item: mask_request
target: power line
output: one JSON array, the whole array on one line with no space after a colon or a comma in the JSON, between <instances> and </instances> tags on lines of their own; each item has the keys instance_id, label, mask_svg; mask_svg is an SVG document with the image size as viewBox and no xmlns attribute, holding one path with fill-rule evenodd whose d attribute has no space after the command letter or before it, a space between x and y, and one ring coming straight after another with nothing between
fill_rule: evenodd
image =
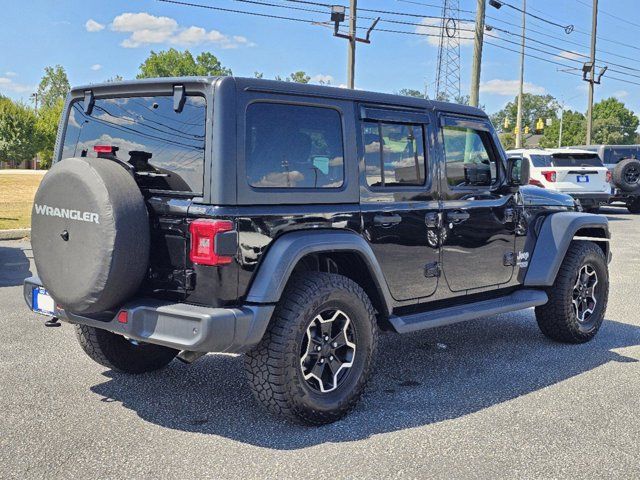
<instances>
[{"instance_id":1,"label":"power line","mask_svg":"<svg viewBox=\"0 0 640 480\"><path fill-rule=\"evenodd\" d=\"M622 17L613 14L599 8L598 11L603 14L615 19L636 27L640 27L639 23L632 22ZM585 2L581 0L574 0L578 3L588 7L591 7L592 5Z\"/></svg>"},{"instance_id":2,"label":"power line","mask_svg":"<svg viewBox=\"0 0 640 480\"><path fill-rule=\"evenodd\" d=\"M559 27L564 29L567 34L569 34L574 31L574 25L570 24L566 25L561 24L547 18L542 17L524 10L521 8L511 4L503 0L499 0L499 3L506 6L523 13L528 16L551 25Z\"/></svg>"}]
</instances>

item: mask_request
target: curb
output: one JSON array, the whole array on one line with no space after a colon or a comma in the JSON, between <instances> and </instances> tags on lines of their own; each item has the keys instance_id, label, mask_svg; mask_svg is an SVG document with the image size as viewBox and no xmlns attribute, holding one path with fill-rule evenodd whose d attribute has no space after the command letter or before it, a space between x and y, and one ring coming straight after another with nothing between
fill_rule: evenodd
<instances>
[{"instance_id":1,"label":"curb","mask_svg":"<svg viewBox=\"0 0 640 480\"><path fill-rule=\"evenodd\" d=\"M25 229L0 230L0 240L16 240L31 236L30 235L31 228Z\"/></svg>"}]
</instances>

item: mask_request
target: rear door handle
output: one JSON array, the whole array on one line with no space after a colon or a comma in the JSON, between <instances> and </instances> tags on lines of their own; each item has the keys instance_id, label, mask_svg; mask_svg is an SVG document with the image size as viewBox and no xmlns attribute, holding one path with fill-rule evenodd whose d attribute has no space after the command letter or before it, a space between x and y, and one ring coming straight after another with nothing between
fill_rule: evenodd
<instances>
[{"instance_id":1,"label":"rear door handle","mask_svg":"<svg viewBox=\"0 0 640 480\"><path fill-rule=\"evenodd\" d=\"M373 221L374 224L380 226L388 226L395 225L401 222L402 218L400 215L394 214L388 215L375 215Z\"/></svg>"},{"instance_id":2,"label":"rear door handle","mask_svg":"<svg viewBox=\"0 0 640 480\"><path fill-rule=\"evenodd\" d=\"M468 212L461 210L457 210L453 211L447 212L447 220L453 223L460 223L465 221L469 219L470 215Z\"/></svg>"}]
</instances>

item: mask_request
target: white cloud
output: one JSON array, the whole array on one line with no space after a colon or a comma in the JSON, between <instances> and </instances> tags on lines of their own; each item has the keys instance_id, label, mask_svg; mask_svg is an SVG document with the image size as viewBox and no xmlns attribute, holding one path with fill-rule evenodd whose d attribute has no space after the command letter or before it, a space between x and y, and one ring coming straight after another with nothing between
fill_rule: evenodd
<instances>
[{"instance_id":1,"label":"white cloud","mask_svg":"<svg viewBox=\"0 0 640 480\"><path fill-rule=\"evenodd\" d=\"M34 86L17 83L11 78L7 76L4 77L0 77L0 92L5 91L5 92L20 93L24 93L36 91Z\"/></svg>"},{"instance_id":2,"label":"white cloud","mask_svg":"<svg viewBox=\"0 0 640 480\"><path fill-rule=\"evenodd\" d=\"M90 19L85 23L85 27L88 32L97 32L103 30L105 27L105 25L98 22L92 19Z\"/></svg>"},{"instance_id":3,"label":"white cloud","mask_svg":"<svg viewBox=\"0 0 640 480\"><path fill-rule=\"evenodd\" d=\"M17 75L17 73L12 71L7 71L6 73L5 71L5 76L8 77L16 77Z\"/></svg>"},{"instance_id":4,"label":"white cloud","mask_svg":"<svg viewBox=\"0 0 640 480\"><path fill-rule=\"evenodd\" d=\"M622 99L629 96L629 92L625 90L618 90L613 93L613 96L618 99Z\"/></svg>"},{"instance_id":5,"label":"white cloud","mask_svg":"<svg viewBox=\"0 0 640 480\"><path fill-rule=\"evenodd\" d=\"M224 49L230 49L242 46L254 46L246 37L237 35L233 36L226 35L216 30L208 30L197 26L181 27L175 19L164 16L156 16L143 12L139 13L124 13L114 18L110 28L114 31L131 35L120 43L124 48L133 48L153 44L172 44L182 46L192 46L213 43Z\"/></svg>"},{"instance_id":6,"label":"white cloud","mask_svg":"<svg viewBox=\"0 0 640 480\"><path fill-rule=\"evenodd\" d=\"M560 59L579 60L583 60L587 58L586 56L575 51L563 50L561 53L556 56L556 58Z\"/></svg>"},{"instance_id":7,"label":"white cloud","mask_svg":"<svg viewBox=\"0 0 640 480\"><path fill-rule=\"evenodd\" d=\"M94 64L92 65L91 65L90 69L94 71L98 71L98 70L102 69L102 65L100 64Z\"/></svg>"},{"instance_id":8,"label":"white cloud","mask_svg":"<svg viewBox=\"0 0 640 480\"><path fill-rule=\"evenodd\" d=\"M514 96L518 94L519 90L519 80L511 80L493 79L486 82L482 82L480 86L480 91L484 93L507 96ZM528 82L524 82L524 89L525 93L530 93L538 95L546 94L546 90L544 87Z\"/></svg>"},{"instance_id":9,"label":"white cloud","mask_svg":"<svg viewBox=\"0 0 640 480\"><path fill-rule=\"evenodd\" d=\"M311 77L310 82L313 83L333 84L334 80L334 78L330 75L320 74L318 74Z\"/></svg>"},{"instance_id":10,"label":"white cloud","mask_svg":"<svg viewBox=\"0 0 640 480\"><path fill-rule=\"evenodd\" d=\"M433 46L438 46L439 44L442 22L440 19L430 18L423 18L420 22L421 25L416 27L414 31L418 34L425 35L426 42ZM474 41L474 22L469 22L461 21L457 23L457 27L454 27L453 24L449 24L447 31L452 34L459 33L460 46L472 46ZM456 28L460 28L460 32L455 32ZM496 32L491 34L497 36Z\"/></svg>"}]
</instances>

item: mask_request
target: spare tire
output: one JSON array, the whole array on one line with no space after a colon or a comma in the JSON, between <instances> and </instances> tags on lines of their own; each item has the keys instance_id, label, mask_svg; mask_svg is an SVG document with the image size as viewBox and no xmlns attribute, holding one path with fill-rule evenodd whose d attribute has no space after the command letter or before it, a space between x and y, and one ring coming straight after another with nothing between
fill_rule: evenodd
<instances>
[{"instance_id":1,"label":"spare tire","mask_svg":"<svg viewBox=\"0 0 640 480\"><path fill-rule=\"evenodd\" d=\"M149 217L143 197L134 179L124 166L110 159L69 158L56 163L44 177L37 191L32 212L31 242L37 272L44 286L58 304L68 311L79 314L103 312L118 307L135 293L145 276L149 259L150 237Z\"/></svg>"},{"instance_id":2,"label":"spare tire","mask_svg":"<svg viewBox=\"0 0 640 480\"><path fill-rule=\"evenodd\" d=\"M613 177L614 185L626 192L632 192L638 190L640 186L640 160L631 158L619 161L614 168L612 176Z\"/></svg>"}]
</instances>

